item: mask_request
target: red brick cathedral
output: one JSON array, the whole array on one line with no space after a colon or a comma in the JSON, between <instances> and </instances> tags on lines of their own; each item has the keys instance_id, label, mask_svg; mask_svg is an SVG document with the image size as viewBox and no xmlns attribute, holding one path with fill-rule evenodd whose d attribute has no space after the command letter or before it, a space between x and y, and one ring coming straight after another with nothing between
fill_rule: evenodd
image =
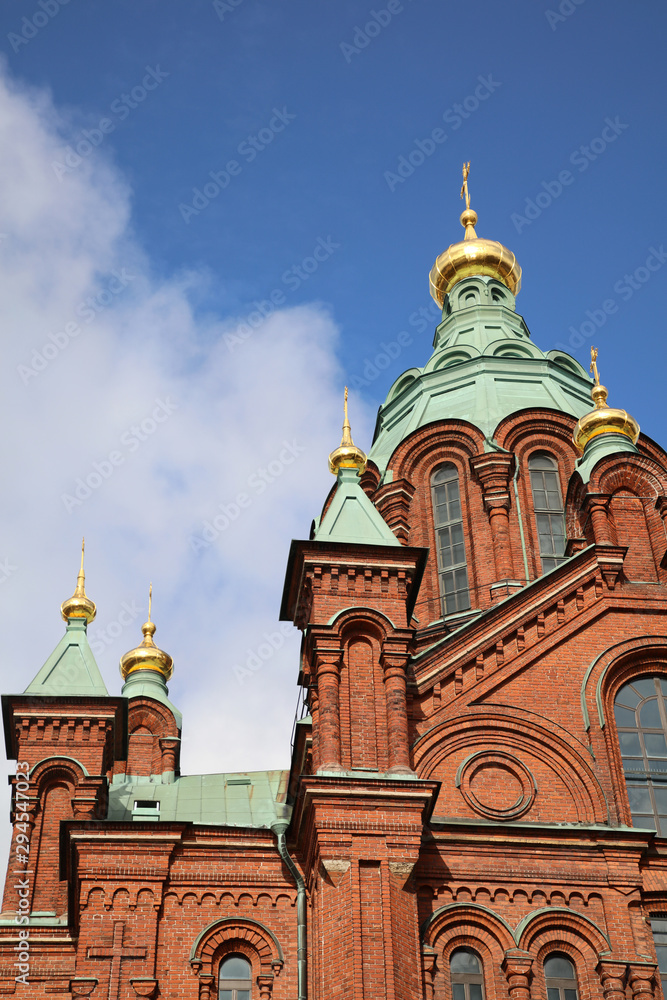
<instances>
[{"instance_id":1,"label":"red brick cathedral","mask_svg":"<svg viewBox=\"0 0 667 1000\"><path fill-rule=\"evenodd\" d=\"M610 407L593 357L593 379L570 355L537 347L515 305L522 275L513 253L497 242L478 237L469 200L461 218L466 236L436 259L430 291L443 310L428 361L401 374L381 407L369 457L353 444L346 408L342 445L329 456L336 483L307 539L291 543L281 614L304 633L297 680L305 695L289 771L182 775L178 764L182 717L167 695L172 659L155 645L150 615L140 645L122 657L122 694L108 693L88 644L87 627L96 613L81 572L74 595L62 605L66 634L23 693L3 696L7 756L13 761L12 843L0 925L0 993L23 998L90 997L94 1000L532 1000L663 1000L660 974L667 968L667 456L624 410Z\"/></svg>"}]
</instances>

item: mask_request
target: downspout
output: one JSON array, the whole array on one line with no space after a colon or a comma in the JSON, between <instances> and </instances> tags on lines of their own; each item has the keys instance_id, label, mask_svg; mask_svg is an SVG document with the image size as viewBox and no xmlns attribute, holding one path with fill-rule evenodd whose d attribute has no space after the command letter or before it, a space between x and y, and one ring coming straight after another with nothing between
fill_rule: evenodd
<instances>
[{"instance_id":1,"label":"downspout","mask_svg":"<svg viewBox=\"0 0 667 1000\"><path fill-rule=\"evenodd\" d=\"M525 541L522 513L517 483L519 472L519 464L515 459L515 473L513 477L513 485L519 525L522 550L526 585L529 583L529 575L527 555Z\"/></svg>"},{"instance_id":2,"label":"downspout","mask_svg":"<svg viewBox=\"0 0 667 1000\"><path fill-rule=\"evenodd\" d=\"M297 887L297 963L298 985L298 1000L307 1000L307 961L306 938L307 921L306 902L306 889L304 881L299 871L289 853L286 844L286 833L289 823L283 820L277 820L271 827L272 832L276 835L278 852L294 879Z\"/></svg>"}]
</instances>

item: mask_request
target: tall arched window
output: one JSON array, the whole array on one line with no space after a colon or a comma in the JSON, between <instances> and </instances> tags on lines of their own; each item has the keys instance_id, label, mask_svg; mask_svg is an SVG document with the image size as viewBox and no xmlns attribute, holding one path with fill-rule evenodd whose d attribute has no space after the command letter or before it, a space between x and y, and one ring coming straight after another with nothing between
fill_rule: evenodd
<instances>
[{"instance_id":1,"label":"tall arched window","mask_svg":"<svg viewBox=\"0 0 667 1000\"><path fill-rule=\"evenodd\" d=\"M650 921L658 962L658 969L663 992L663 996L667 996L667 920L664 914L657 916L651 916Z\"/></svg>"},{"instance_id":2,"label":"tall arched window","mask_svg":"<svg viewBox=\"0 0 667 1000\"><path fill-rule=\"evenodd\" d=\"M543 573L550 571L564 560L565 536L564 509L561 494L557 463L551 456L545 453L534 453L529 460L529 470L539 543L539 550Z\"/></svg>"},{"instance_id":3,"label":"tall arched window","mask_svg":"<svg viewBox=\"0 0 667 1000\"><path fill-rule=\"evenodd\" d=\"M251 965L244 957L237 955L232 955L224 958L220 964L219 973L219 1000L251 1000Z\"/></svg>"},{"instance_id":4,"label":"tall arched window","mask_svg":"<svg viewBox=\"0 0 667 1000\"><path fill-rule=\"evenodd\" d=\"M578 1000L577 984L574 966L570 960L561 954L552 954L543 962L547 988L547 1000Z\"/></svg>"},{"instance_id":5,"label":"tall arched window","mask_svg":"<svg viewBox=\"0 0 667 1000\"><path fill-rule=\"evenodd\" d=\"M456 467L452 464L446 464L437 469L431 478L432 497L437 544L440 590L444 615L466 610L470 608L469 587L460 498L459 479Z\"/></svg>"},{"instance_id":6,"label":"tall arched window","mask_svg":"<svg viewBox=\"0 0 667 1000\"><path fill-rule=\"evenodd\" d=\"M662 836L667 836L667 744L665 736L667 732L667 680L659 677L645 677L626 684L617 694L614 708L627 789L633 824L639 827L654 829Z\"/></svg>"},{"instance_id":7,"label":"tall arched window","mask_svg":"<svg viewBox=\"0 0 667 1000\"><path fill-rule=\"evenodd\" d=\"M453 1000L484 1000L482 965L479 958L475 952L466 948L460 948L453 952L450 959L450 971Z\"/></svg>"}]
</instances>

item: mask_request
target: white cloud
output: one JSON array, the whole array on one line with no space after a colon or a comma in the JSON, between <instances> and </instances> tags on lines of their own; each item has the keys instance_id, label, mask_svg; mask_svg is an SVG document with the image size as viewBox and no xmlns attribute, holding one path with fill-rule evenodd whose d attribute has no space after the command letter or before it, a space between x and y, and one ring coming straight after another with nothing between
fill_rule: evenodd
<instances>
[{"instance_id":1,"label":"white cloud","mask_svg":"<svg viewBox=\"0 0 667 1000\"><path fill-rule=\"evenodd\" d=\"M231 322L219 316L198 320L192 305L212 276L194 271L160 283L152 278L150 261L131 231L131 193L121 174L97 152L61 181L51 167L68 138L48 95L17 86L2 69L0 80L0 317L4 348L1 395L3 488L0 494L0 558L16 568L0 586L4 619L0 634L0 690L22 691L63 635L58 606L74 587L80 536L87 535L87 592L98 603L98 620L89 629L110 694L119 693L118 656L138 642L143 613L118 635L122 603L138 602L145 611L148 582L153 580L156 640L175 657L171 697L184 713L184 772L287 766L291 720L297 696L298 636L295 632L259 672L240 684L234 671L278 626L279 599L290 538L305 536L332 482L325 464L341 423L341 374L336 357L337 329L327 309L317 304L279 311L231 354L222 337ZM231 526L196 553L191 541L242 492L250 501ZM63 495L76 496L77 481L101 482L82 503L64 502ZM262 492L254 475L267 466L276 475ZM88 323L80 304L93 296L97 318ZM151 416L160 400L171 413L160 423ZM77 335L62 335L73 322Z\"/></svg>"}]
</instances>

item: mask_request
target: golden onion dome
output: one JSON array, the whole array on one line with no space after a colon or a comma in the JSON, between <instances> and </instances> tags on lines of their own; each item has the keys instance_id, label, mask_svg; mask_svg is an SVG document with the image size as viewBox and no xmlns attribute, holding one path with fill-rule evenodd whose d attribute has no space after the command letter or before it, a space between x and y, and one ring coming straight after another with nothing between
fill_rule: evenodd
<instances>
[{"instance_id":1,"label":"golden onion dome","mask_svg":"<svg viewBox=\"0 0 667 1000\"><path fill-rule=\"evenodd\" d=\"M367 456L354 444L351 434L351 429L348 417L348 390L345 386L344 401L344 418L342 438L340 446L329 455L329 469L336 476L340 468L356 468L360 476L366 468Z\"/></svg>"},{"instance_id":2,"label":"golden onion dome","mask_svg":"<svg viewBox=\"0 0 667 1000\"><path fill-rule=\"evenodd\" d=\"M600 384L596 361L598 352L596 348L591 348L591 372L594 376L595 383L591 391L591 395L596 407L580 418L575 427L573 434L573 440L578 449L583 453L587 443L596 436L606 433L621 434L628 437L635 445L639 437L640 429L638 422L623 409L611 408L606 405L608 391L605 386Z\"/></svg>"},{"instance_id":3,"label":"golden onion dome","mask_svg":"<svg viewBox=\"0 0 667 1000\"><path fill-rule=\"evenodd\" d=\"M442 308L445 297L458 282L467 277L474 276L487 276L500 280L515 296L520 292L522 272L514 254L499 242L478 237L475 228L478 218L477 213L470 208L470 198L467 181L470 166L469 162L463 166L463 185L460 197L465 197L466 208L460 217L461 225L466 229L463 241L453 244L443 253L438 256L430 273L429 282L431 296Z\"/></svg>"},{"instance_id":4,"label":"golden onion dome","mask_svg":"<svg viewBox=\"0 0 667 1000\"><path fill-rule=\"evenodd\" d=\"M61 604L61 615L66 622L72 619L85 619L87 623L92 622L96 615L96 606L94 602L88 598L85 592L85 585L84 562L85 539L82 539L81 559L80 570L77 579L77 583L74 594Z\"/></svg>"},{"instance_id":5,"label":"golden onion dome","mask_svg":"<svg viewBox=\"0 0 667 1000\"><path fill-rule=\"evenodd\" d=\"M137 647L129 651L122 656L120 662L120 673L125 681L131 673L141 670L151 670L160 674L166 682L173 675L173 658L155 645L153 637L157 627L151 620L152 584L149 591L149 613L147 622L142 626L143 640Z\"/></svg>"}]
</instances>

